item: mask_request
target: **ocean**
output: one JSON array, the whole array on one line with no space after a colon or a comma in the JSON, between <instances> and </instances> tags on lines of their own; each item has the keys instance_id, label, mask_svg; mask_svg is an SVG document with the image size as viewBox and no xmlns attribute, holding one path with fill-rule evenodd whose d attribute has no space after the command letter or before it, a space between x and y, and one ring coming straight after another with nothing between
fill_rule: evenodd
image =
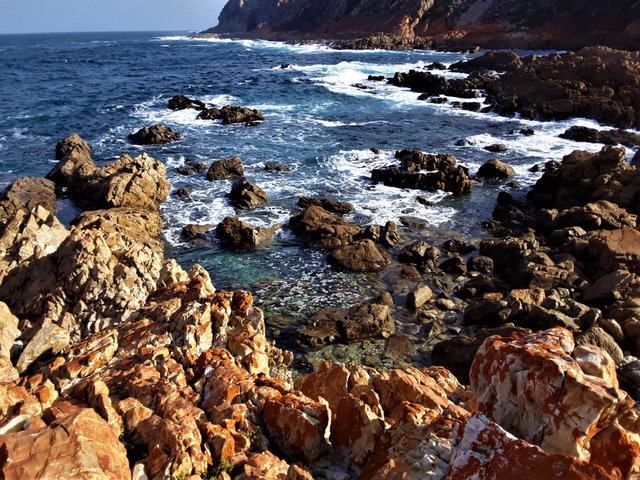
<instances>
[{"instance_id":1,"label":"ocean","mask_svg":"<svg viewBox=\"0 0 640 480\"><path fill-rule=\"evenodd\" d=\"M162 207L167 254L186 268L197 262L207 268L218 290L242 288L253 291L257 304L264 308L270 337L282 346L300 351L295 342L295 328L323 306L344 307L374 298L383 291L392 289L398 275L397 265L383 275L350 274L333 270L325 263L325 252L307 247L284 227L269 245L255 251L230 251L221 247L213 235L195 244L181 238L181 228L188 224L215 224L231 214L259 227L286 224L301 196L326 196L353 203L357 210L348 219L362 225L381 224L407 215L423 219L428 227L415 231L404 230L401 245L420 237L437 245L450 238L474 241L485 235L480 222L489 219L498 193L504 189L521 196L540 174L528 171L533 165L558 159L575 149L598 151L601 145L580 144L557 137L571 125L598 126L591 121L538 122L468 111L418 100L419 93L367 80L368 75L393 76L394 72L428 68L433 61L448 65L472 55L431 51L394 52L380 51L338 51L322 46L243 40L190 39L185 32L146 32L15 35L0 35L0 187L21 176L44 176L55 164L55 143L75 131L93 146L93 157L100 165L127 153L135 156L145 151L166 164L172 189L192 188L191 198L185 200L171 194ZM374 185L370 182L371 169L393 163L395 150L414 147L427 152L452 154L473 173L487 160L498 157L516 169L517 191L505 185L475 185L471 194L461 197ZM237 154L242 158L247 176L267 192L270 204L252 211L236 212L225 196L231 188L231 181L207 182L204 172L185 177L175 170L191 160L207 163ZM230 104L262 109L266 119L260 126L250 127L198 120L196 110L170 111L166 101L178 93L219 106ZM367 341L350 348L339 346L309 354L370 364L385 363L378 341ZM129 144L126 135L156 122L165 124L183 135L180 141L164 146L140 147ZM67 224L78 212L69 200L59 199L59 217ZM415 320L399 320L398 331L416 338ZM428 350L417 349L415 354L401 361L417 364L428 363ZM292 168L290 173L266 172L265 162L277 162ZM504 143L509 151L498 155L485 151L483 146ZM511 132L524 128L534 128L533 137ZM432 203L428 207L415 200L420 194ZM463 74L433 71L452 78Z\"/></svg>"}]
</instances>

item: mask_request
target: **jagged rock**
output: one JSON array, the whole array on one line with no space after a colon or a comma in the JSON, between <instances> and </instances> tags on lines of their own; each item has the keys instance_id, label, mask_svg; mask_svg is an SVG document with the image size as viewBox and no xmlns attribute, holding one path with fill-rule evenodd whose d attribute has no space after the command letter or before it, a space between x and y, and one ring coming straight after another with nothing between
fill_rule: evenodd
<instances>
[{"instance_id":1,"label":"jagged rock","mask_svg":"<svg viewBox=\"0 0 640 480\"><path fill-rule=\"evenodd\" d=\"M56 199L53 182L40 178L23 177L16 180L12 183L0 193L0 225L4 226L11 221L20 210L24 210L31 211L40 206L52 213L56 213Z\"/></svg>"},{"instance_id":2,"label":"jagged rock","mask_svg":"<svg viewBox=\"0 0 640 480\"><path fill-rule=\"evenodd\" d=\"M207 106L201 101L192 99L188 97L181 95L176 95L169 100L167 105L169 109L174 110L183 110L188 109L203 110Z\"/></svg>"},{"instance_id":3,"label":"jagged rock","mask_svg":"<svg viewBox=\"0 0 640 480\"><path fill-rule=\"evenodd\" d=\"M365 239L346 246L338 247L329 254L328 261L332 264L342 269L359 272L375 272L383 270L391 263L391 256L386 252L382 250L371 240Z\"/></svg>"},{"instance_id":4,"label":"jagged rock","mask_svg":"<svg viewBox=\"0 0 640 480\"><path fill-rule=\"evenodd\" d=\"M245 178L242 178L233 184L229 197L232 203L239 209L250 209L268 203L268 198L266 194L262 189Z\"/></svg>"},{"instance_id":5,"label":"jagged rock","mask_svg":"<svg viewBox=\"0 0 640 480\"><path fill-rule=\"evenodd\" d=\"M596 129L580 126L572 126L559 136L562 138L579 142L600 143L612 145L621 144L628 147L640 146L640 135L619 129L602 131Z\"/></svg>"},{"instance_id":6,"label":"jagged rock","mask_svg":"<svg viewBox=\"0 0 640 480\"><path fill-rule=\"evenodd\" d=\"M587 287L583 293L583 300L588 303L610 303L615 300L619 300L624 298L624 293L626 289L632 289L640 286L640 277L625 270L617 270L599 278L591 285Z\"/></svg>"},{"instance_id":7,"label":"jagged rock","mask_svg":"<svg viewBox=\"0 0 640 480\"><path fill-rule=\"evenodd\" d=\"M396 156L401 162L401 167L390 167L373 170L371 176L373 182L380 182L391 187L430 190L441 190L451 192L455 195L467 194L471 188L470 177L466 168L458 165L454 157L447 155L434 155L426 154L417 150L403 150L396 152ZM426 170L430 173L422 173L421 170Z\"/></svg>"},{"instance_id":8,"label":"jagged rock","mask_svg":"<svg viewBox=\"0 0 640 480\"><path fill-rule=\"evenodd\" d=\"M350 342L362 339L379 337L388 338L395 330L395 322L389 306L373 304L371 305L357 305L348 309L328 307L322 309L312 316L307 325L298 330L298 338L302 343L314 346L338 342Z\"/></svg>"},{"instance_id":9,"label":"jagged rock","mask_svg":"<svg viewBox=\"0 0 640 480\"><path fill-rule=\"evenodd\" d=\"M16 368L19 373L24 373L28 367L45 353L50 352L56 354L63 350L70 342L70 335L68 331L58 326L45 321L40 327L36 334L30 340L22 352L16 364Z\"/></svg>"},{"instance_id":10,"label":"jagged rock","mask_svg":"<svg viewBox=\"0 0 640 480\"><path fill-rule=\"evenodd\" d=\"M0 436L0 448L4 453L0 468L3 478L9 479L28 478L46 480L52 480L72 476L76 478L95 478L132 479L125 448L104 420L91 409L76 407L67 402L57 404L47 412L27 430Z\"/></svg>"},{"instance_id":11,"label":"jagged rock","mask_svg":"<svg viewBox=\"0 0 640 480\"><path fill-rule=\"evenodd\" d=\"M201 238L208 232L214 228L214 225L208 224L191 224L184 226L181 233L183 238L190 240Z\"/></svg>"},{"instance_id":12,"label":"jagged rock","mask_svg":"<svg viewBox=\"0 0 640 480\"><path fill-rule=\"evenodd\" d=\"M244 168L240 157L236 156L236 157L222 159L213 162L208 171L206 177L209 181L227 179L235 177L240 177L244 176Z\"/></svg>"},{"instance_id":13,"label":"jagged rock","mask_svg":"<svg viewBox=\"0 0 640 480\"><path fill-rule=\"evenodd\" d=\"M493 50L486 53L481 56L467 60L454 63L450 66L450 70L471 73L480 69L484 69L503 72L512 71L521 68L523 64L521 59L515 52L507 51L497 51Z\"/></svg>"},{"instance_id":14,"label":"jagged rock","mask_svg":"<svg viewBox=\"0 0 640 480\"><path fill-rule=\"evenodd\" d=\"M640 275L640 231L634 228L625 228L621 229L608 231L599 231L589 238L589 251L596 259L599 267L605 273L624 268L628 269L631 272Z\"/></svg>"},{"instance_id":15,"label":"jagged rock","mask_svg":"<svg viewBox=\"0 0 640 480\"><path fill-rule=\"evenodd\" d=\"M410 308L415 310L419 308L432 298L433 294L432 290L426 285L423 285L408 294L407 299L407 306Z\"/></svg>"},{"instance_id":16,"label":"jagged rock","mask_svg":"<svg viewBox=\"0 0 640 480\"><path fill-rule=\"evenodd\" d=\"M331 414L329 408L325 403L314 401L302 394L289 394L267 400L264 406L264 418L269 432L284 451L296 457L310 461L317 460L328 448L329 427Z\"/></svg>"},{"instance_id":17,"label":"jagged rock","mask_svg":"<svg viewBox=\"0 0 640 480\"><path fill-rule=\"evenodd\" d=\"M398 258L401 262L414 264L417 265L421 265L428 261L436 261L440 255L440 251L436 248L423 241L416 241L403 248Z\"/></svg>"},{"instance_id":18,"label":"jagged rock","mask_svg":"<svg viewBox=\"0 0 640 480\"><path fill-rule=\"evenodd\" d=\"M510 237L487 239L481 241L480 250L480 254L491 258L494 262L494 264L498 270L516 266L524 258L539 249L539 243L534 235L525 235L521 237Z\"/></svg>"},{"instance_id":19,"label":"jagged rock","mask_svg":"<svg viewBox=\"0 0 640 480\"><path fill-rule=\"evenodd\" d=\"M264 116L260 110L244 107L227 105L220 109L214 108L204 108L198 115L197 119L212 120L216 120L220 119L224 125L239 123L244 123L248 125L252 125L256 123L264 120Z\"/></svg>"},{"instance_id":20,"label":"jagged rock","mask_svg":"<svg viewBox=\"0 0 640 480\"><path fill-rule=\"evenodd\" d=\"M166 126L159 124L148 127L144 127L136 132L129 135L129 139L132 143L140 145L156 145L169 143L178 140L181 135Z\"/></svg>"},{"instance_id":21,"label":"jagged rock","mask_svg":"<svg viewBox=\"0 0 640 480\"><path fill-rule=\"evenodd\" d=\"M275 162L266 162L265 165L265 171L269 172L286 173L291 172L292 168L288 166Z\"/></svg>"},{"instance_id":22,"label":"jagged rock","mask_svg":"<svg viewBox=\"0 0 640 480\"><path fill-rule=\"evenodd\" d=\"M570 456L602 468L606 471L612 471L614 458L637 458L639 445L631 430L637 416L633 401L628 395L603 379L585 373L571 356L575 349L572 335L565 329L555 328L547 331L522 337L490 337L478 352L471 369L470 377L477 410L520 438L540 447L548 454ZM635 473L639 466L634 462L622 464L615 462L616 472L622 477ZM593 354L607 356L604 352L594 347ZM622 440L613 442L613 437Z\"/></svg>"},{"instance_id":23,"label":"jagged rock","mask_svg":"<svg viewBox=\"0 0 640 480\"><path fill-rule=\"evenodd\" d=\"M63 154L61 161L47 176L61 187L68 187L69 191L80 203L89 205L93 208L127 207L151 210L157 210L170 191L170 186L165 179L166 169L163 164L144 154L134 159L124 154L120 159L101 168L97 168L90 155L91 150L88 144L75 134L60 142L56 154Z\"/></svg>"},{"instance_id":24,"label":"jagged rock","mask_svg":"<svg viewBox=\"0 0 640 480\"><path fill-rule=\"evenodd\" d=\"M278 226L269 228L254 227L243 222L236 217L226 217L216 228L216 233L220 241L226 246L234 248L238 248L249 249L257 247L270 239L278 228Z\"/></svg>"},{"instance_id":25,"label":"jagged rock","mask_svg":"<svg viewBox=\"0 0 640 480\"><path fill-rule=\"evenodd\" d=\"M494 159L486 162L480 167L477 173L478 177L489 179L504 179L509 178L515 176L515 172L512 167L505 163L499 160Z\"/></svg>"},{"instance_id":26,"label":"jagged rock","mask_svg":"<svg viewBox=\"0 0 640 480\"><path fill-rule=\"evenodd\" d=\"M5 383L17 381L18 374L13 365L11 359L11 351L15 342L22 332L18 329L19 323L18 318L13 315L5 303L0 302L0 381Z\"/></svg>"},{"instance_id":27,"label":"jagged rock","mask_svg":"<svg viewBox=\"0 0 640 480\"><path fill-rule=\"evenodd\" d=\"M467 262L467 271L476 271L481 273L490 274L493 272L494 264L493 260L489 257L480 255L468 258L470 259Z\"/></svg>"},{"instance_id":28,"label":"jagged rock","mask_svg":"<svg viewBox=\"0 0 640 480\"><path fill-rule=\"evenodd\" d=\"M451 457L447 478L454 480L464 480L472 478L482 478L493 479L510 478L522 476L534 478L570 478L576 480L598 479L603 480L614 478L604 469L568 456L547 454L543 449L516 438L498 425L481 415L473 415L466 420L460 440L454 448Z\"/></svg>"},{"instance_id":29,"label":"jagged rock","mask_svg":"<svg viewBox=\"0 0 640 480\"><path fill-rule=\"evenodd\" d=\"M538 211L538 220L543 227L553 229L558 229L572 227L580 227L587 231L604 229L613 230L629 227L636 227L637 215L629 213L615 204L605 200L599 200L598 202L586 204L585 206L568 208L559 212L555 209Z\"/></svg>"},{"instance_id":30,"label":"jagged rock","mask_svg":"<svg viewBox=\"0 0 640 480\"><path fill-rule=\"evenodd\" d=\"M353 241L354 236L360 232L360 227L345 221L341 216L328 212L322 208L317 206L311 206L306 208L299 214L291 218L289 224L290 228L299 236L310 243L318 245L322 247L329 248L347 245Z\"/></svg>"},{"instance_id":31,"label":"jagged rock","mask_svg":"<svg viewBox=\"0 0 640 480\"><path fill-rule=\"evenodd\" d=\"M301 197L298 202L298 206L304 209L310 206L318 206L329 212L341 215L345 215L353 213L355 209L353 205L347 202L342 202L334 199L326 198L317 198Z\"/></svg>"}]
</instances>

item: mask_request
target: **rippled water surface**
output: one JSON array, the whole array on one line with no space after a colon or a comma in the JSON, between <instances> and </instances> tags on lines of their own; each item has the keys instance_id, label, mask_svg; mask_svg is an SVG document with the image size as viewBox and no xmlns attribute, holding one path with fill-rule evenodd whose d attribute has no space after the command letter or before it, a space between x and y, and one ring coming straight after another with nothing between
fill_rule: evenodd
<instances>
[{"instance_id":1,"label":"rippled water surface","mask_svg":"<svg viewBox=\"0 0 640 480\"><path fill-rule=\"evenodd\" d=\"M371 185L370 169L392 163L395 149L418 148L428 152L453 154L473 172L485 161L496 156L482 149L486 145L503 142L510 150L498 157L515 167L518 183L525 187L537 179L528 169L534 164L558 158L576 148L597 150L600 146L562 140L556 136L572 124L591 125L585 120L541 123L459 110L418 100L414 92L367 80L368 75L392 76L394 72L426 68L433 62L454 63L466 55L435 52L334 51L320 46L292 45L270 42L190 39L181 34L155 33L104 33L0 36L0 184L5 185L20 175L43 176L53 167L55 142L75 131L92 144L96 161L111 161L126 152L134 155L146 151L166 164L173 189L184 187L194 189L188 201L172 195L162 206L169 253L187 267L197 261L208 268L218 289L250 287L279 328L307 316L322 306L346 306L383 291L386 281L376 276L338 273L326 266L323 252L306 248L284 228L269 246L254 252L233 252L222 249L213 236L195 246L180 239L181 228L188 223L215 223L235 213L254 225L286 224L300 196L329 196L354 203L357 212L349 219L363 225L384 222L408 215L427 220L428 228L416 233L405 232L405 240L420 235L438 242L448 237L475 238L481 235L480 221L489 218L499 187L475 186L472 194L463 198ZM174 170L191 158L209 164L217 158L241 155L247 176L269 193L269 205L250 212L236 212L225 197L231 186L229 181L208 182L202 173L186 177ZM197 119L195 110L172 112L165 107L168 98L179 93L219 106L233 104L262 109L267 120L259 127L231 126ZM165 146L140 148L127 143L127 135L140 127L161 122L182 133L181 141ZM291 167L292 173L267 173L263 164L274 161ZM509 133L527 126L537 132L529 137ZM434 205L427 208L416 201L417 195L426 195ZM65 202L61 217L73 215ZM469 141L467 146L455 145L463 137Z\"/></svg>"}]
</instances>

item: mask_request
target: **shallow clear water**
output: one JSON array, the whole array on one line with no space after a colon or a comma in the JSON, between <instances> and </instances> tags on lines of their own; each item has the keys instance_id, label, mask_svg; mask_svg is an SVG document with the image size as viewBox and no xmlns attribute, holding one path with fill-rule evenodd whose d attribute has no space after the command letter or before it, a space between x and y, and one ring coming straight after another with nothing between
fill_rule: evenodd
<instances>
[{"instance_id":1,"label":"shallow clear water","mask_svg":"<svg viewBox=\"0 0 640 480\"><path fill-rule=\"evenodd\" d=\"M499 187L475 186L473 193L463 198L370 185L370 169L392 163L395 149L418 148L428 152L453 154L473 172L485 161L496 156L481 147L504 142L510 150L498 157L515 167L517 182L525 187L537 179L528 169L534 164L561 157L576 148L598 150L600 146L562 140L556 136L572 124L593 125L587 120L542 123L458 110L417 100L418 93L367 80L367 75L387 75L436 62L451 64L466 55L436 52L335 51L319 46L256 41L194 40L179 34L155 33L104 33L0 36L0 185L5 185L20 175L44 176L54 165L55 142L76 131L93 146L96 161L109 161L126 152L134 155L146 151L167 165L172 188L188 187L194 190L188 201L172 196L162 205L168 251L187 268L196 261L208 268L218 289L250 287L272 318L300 320L321 306L346 306L381 292L386 285L379 277L334 272L325 264L323 252L307 248L286 230L281 230L270 245L255 252L232 252L221 249L214 238L204 244L193 245L180 240L180 228L189 223L215 223L235 213L254 225L286 224L300 196L330 196L353 203L357 209L351 220L361 224L380 223L408 214L428 221L428 229L405 236L405 241L418 234L439 242L450 236L472 239L481 235L480 222L490 217ZM235 212L225 197L231 186L229 181L208 182L202 173L187 177L174 172L189 158L210 164L214 159L240 154L248 177L269 193L269 205L250 212ZM179 93L220 106L230 103L262 109L267 120L259 127L231 126L197 119L194 110L172 112L165 107L168 99ZM159 121L182 133L181 141L165 146L140 148L127 143L127 134ZM291 173L267 173L263 164L274 160L293 168ZM528 126L537 132L531 138L508 133ZM416 201L418 195L427 196L435 205L427 208ZM455 144L462 137L472 144L461 148ZM60 215L68 217L73 213L66 207Z\"/></svg>"}]
</instances>

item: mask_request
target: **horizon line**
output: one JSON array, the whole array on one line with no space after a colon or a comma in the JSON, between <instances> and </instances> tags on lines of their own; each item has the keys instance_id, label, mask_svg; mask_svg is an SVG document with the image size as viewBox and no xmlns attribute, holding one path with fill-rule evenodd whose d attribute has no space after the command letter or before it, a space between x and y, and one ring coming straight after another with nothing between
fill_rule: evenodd
<instances>
[{"instance_id":1,"label":"horizon line","mask_svg":"<svg viewBox=\"0 0 640 480\"><path fill-rule=\"evenodd\" d=\"M73 30L63 31L47 31L19 32L0 32L0 36L21 35L45 35L68 34L89 34L96 33L94 34L103 33L141 33L160 32L167 33L180 32L197 33L209 29L207 28L203 29L159 29L137 30L110 30L77 31Z\"/></svg>"}]
</instances>

